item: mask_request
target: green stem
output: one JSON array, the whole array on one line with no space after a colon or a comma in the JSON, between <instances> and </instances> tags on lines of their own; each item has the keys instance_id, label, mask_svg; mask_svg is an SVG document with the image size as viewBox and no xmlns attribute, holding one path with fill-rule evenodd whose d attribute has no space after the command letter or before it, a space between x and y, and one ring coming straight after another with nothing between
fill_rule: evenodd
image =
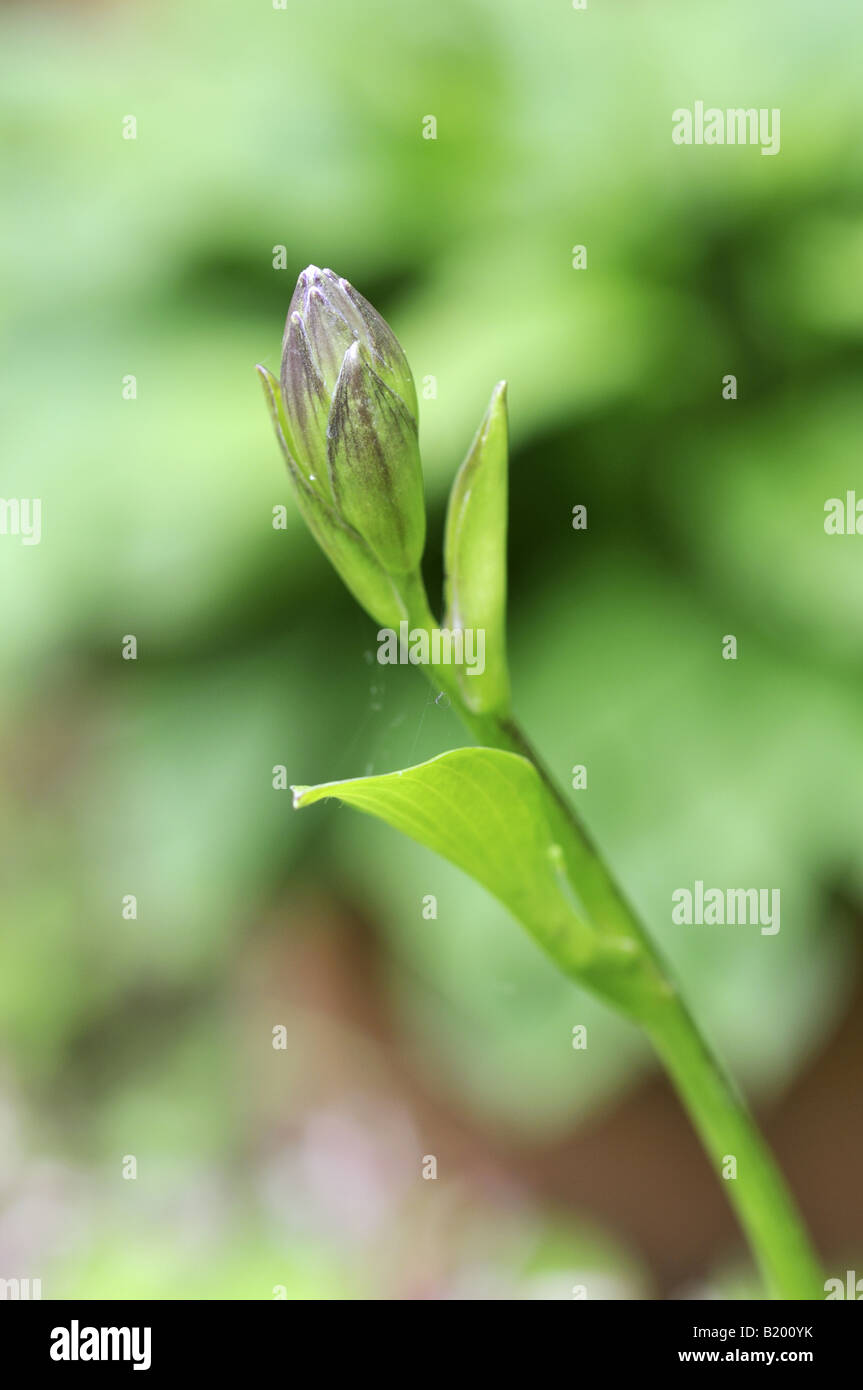
<instances>
[{"instance_id":1,"label":"green stem","mask_svg":"<svg viewBox=\"0 0 863 1390\"><path fill-rule=\"evenodd\" d=\"M631 969L609 985L608 979L587 980L642 1025L669 1074L716 1171L728 1180L729 1194L771 1297L805 1301L823 1297L823 1277L799 1214L775 1162L758 1131L746 1107L701 1036L698 1027L681 1000L667 966L605 864L578 817L514 721L499 714L473 712L466 703L453 667L426 667L428 678L447 694L456 712L479 744L519 754L533 763L550 792L554 835L559 840L569 883L595 926L606 938L635 947ZM401 587L402 602L411 628L436 626L420 575L409 576ZM564 955L557 962L570 975L573 970Z\"/></svg>"},{"instance_id":2,"label":"green stem","mask_svg":"<svg viewBox=\"0 0 863 1390\"><path fill-rule=\"evenodd\" d=\"M792 1300L813 1300L824 1297L823 1275L793 1200L775 1162L744 1103L703 1040L696 1024L677 994L645 1028L674 1083L717 1173L722 1175L771 1297Z\"/></svg>"}]
</instances>

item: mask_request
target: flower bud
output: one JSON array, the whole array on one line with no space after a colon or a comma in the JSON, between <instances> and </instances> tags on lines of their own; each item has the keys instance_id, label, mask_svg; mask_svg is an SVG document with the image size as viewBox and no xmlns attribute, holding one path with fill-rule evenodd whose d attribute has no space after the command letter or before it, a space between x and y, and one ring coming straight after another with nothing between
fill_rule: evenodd
<instances>
[{"instance_id":1,"label":"flower bud","mask_svg":"<svg viewBox=\"0 0 863 1390\"><path fill-rule=\"evenodd\" d=\"M300 512L313 535L354 597L383 627L396 627L404 615L402 605L391 578L359 534L339 518L334 509L300 467L294 455L289 425L284 411L279 383L265 367L258 367L273 425L292 480Z\"/></svg>"},{"instance_id":2,"label":"flower bud","mask_svg":"<svg viewBox=\"0 0 863 1390\"><path fill-rule=\"evenodd\" d=\"M400 575L416 569L421 558L425 539L425 514L416 419L409 413L402 399L375 373L366 350L356 340L346 352L333 396L327 431L329 476L335 505L338 514L364 537L387 570Z\"/></svg>"},{"instance_id":3,"label":"flower bud","mask_svg":"<svg viewBox=\"0 0 863 1390\"><path fill-rule=\"evenodd\" d=\"M341 520L363 537L387 571L401 575L417 568L424 544L425 516L417 432L417 399L411 372L398 340L378 313L350 284L330 271L311 266L300 275L287 317L281 367L281 393L287 447L312 490L333 507Z\"/></svg>"}]
</instances>

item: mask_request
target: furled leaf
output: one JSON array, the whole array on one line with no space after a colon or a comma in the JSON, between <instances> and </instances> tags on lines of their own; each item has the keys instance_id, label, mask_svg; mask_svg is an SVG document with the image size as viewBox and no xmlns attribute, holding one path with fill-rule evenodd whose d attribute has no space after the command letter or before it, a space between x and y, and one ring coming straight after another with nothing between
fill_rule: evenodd
<instances>
[{"instance_id":1,"label":"furled leaf","mask_svg":"<svg viewBox=\"0 0 863 1390\"><path fill-rule=\"evenodd\" d=\"M508 456L505 382L496 385L491 401L468 454L454 482L449 502L444 550L448 626L484 632L484 671L460 672L460 682L466 702L476 712L506 712L509 704L509 681L507 668L505 626L506 594L507 482Z\"/></svg>"}]
</instances>

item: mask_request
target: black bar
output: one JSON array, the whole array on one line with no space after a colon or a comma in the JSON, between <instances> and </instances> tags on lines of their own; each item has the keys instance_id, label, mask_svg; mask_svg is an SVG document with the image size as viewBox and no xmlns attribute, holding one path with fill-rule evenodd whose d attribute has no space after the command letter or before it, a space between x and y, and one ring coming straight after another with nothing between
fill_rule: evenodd
<instances>
[{"instance_id":1,"label":"black bar","mask_svg":"<svg viewBox=\"0 0 863 1390\"><path fill-rule=\"evenodd\" d=\"M483 1315L472 1302L469 1326L453 1308L425 1309L418 1324L408 1309L378 1325L376 1309L358 1312L353 1304L324 1308L281 1301L229 1302L8 1302L0 1304L0 1330L5 1364L16 1363L19 1377L37 1371L58 1381L70 1377L132 1374L135 1383L193 1371L199 1383L209 1375L220 1379L238 1372L307 1378L318 1371L329 1379L336 1363L353 1376L389 1367L388 1378L428 1379L438 1363L443 1377L475 1366L484 1372L522 1348L533 1357L533 1381L563 1359L574 1375L633 1370L712 1367L728 1370L755 1365L765 1371L795 1365L823 1375L857 1363L862 1327L858 1310L836 1302L606 1302L573 1300L567 1307L538 1311L536 1303L525 1303L498 1325L499 1305L488 1304ZM489 1329L476 1319L490 1317Z\"/></svg>"}]
</instances>

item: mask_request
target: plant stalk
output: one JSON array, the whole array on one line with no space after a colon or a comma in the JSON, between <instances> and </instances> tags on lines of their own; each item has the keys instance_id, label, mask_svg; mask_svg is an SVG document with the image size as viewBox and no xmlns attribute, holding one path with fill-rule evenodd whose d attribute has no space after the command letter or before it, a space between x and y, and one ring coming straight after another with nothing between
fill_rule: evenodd
<instances>
[{"instance_id":1,"label":"plant stalk","mask_svg":"<svg viewBox=\"0 0 863 1390\"><path fill-rule=\"evenodd\" d=\"M703 1143L715 1172L726 1180L729 1198L735 1209L761 1273L770 1298L813 1301L824 1297L823 1275L799 1213L775 1161L741 1097L702 1038L699 1029L677 993L666 1010L644 1026Z\"/></svg>"},{"instance_id":2,"label":"plant stalk","mask_svg":"<svg viewBox=\"0 0 863 1390\"><path fill-rule=\"evenodd\" d=\"M702 1037L656 947L614 879L576 813L510 716L471 711L452 666L425 667L430 682L445 692L458 715L479 744L519 754L534 764L550 794L554 834L560 843L569 884L600 934L636 947L631 968L620 984L595 983L596 993L613 1002L645 1029L700 1137L714 1170L728 1181L729 1194L771 1298L809 1301L823 1297L823 1276L801 1218L779 1170L742 1099ZM436 625L420 574L407 577L399 591L410 626L430 631ZM558 960L565 973L572 974L568 963Z\"/></svg>"}]
</instances>

